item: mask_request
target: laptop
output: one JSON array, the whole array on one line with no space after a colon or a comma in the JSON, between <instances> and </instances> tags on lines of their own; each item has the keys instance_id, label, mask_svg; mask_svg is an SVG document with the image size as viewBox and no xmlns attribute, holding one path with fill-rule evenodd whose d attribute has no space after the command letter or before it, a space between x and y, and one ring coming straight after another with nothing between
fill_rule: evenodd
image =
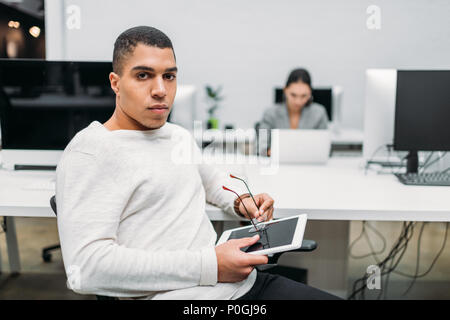
<instances>
[{"instance_id":1,"label":"laptop","mask_svg":"<svg viewBox=\"0 0 450 320\"><path fill-rule=\"evenodd\" d=\"M278 154L279 163L306 164L326 164L330 155L331 145L331 136L329 130L314 130L292 129L277 129L272 130L271 139L271 158L276 157Z\"/></svg>"}]
</instances>

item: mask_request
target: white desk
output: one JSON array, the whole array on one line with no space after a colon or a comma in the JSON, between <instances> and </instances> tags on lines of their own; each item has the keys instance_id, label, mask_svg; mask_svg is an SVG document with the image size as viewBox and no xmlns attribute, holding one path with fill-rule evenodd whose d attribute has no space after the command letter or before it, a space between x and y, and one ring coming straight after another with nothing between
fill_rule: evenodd
<instances>
[{"instance_id":1,"label":"white desk","mask_svg":"<svg viewBox=\"0 0 450 320\"><path fill-rule=\"evenodd\" d=\"M355 129L351 128L341 128L340 130L336 131L331 130L331 140L333 145L357 145L362 146L364 137L364 134L362 130Z\"/></svg>"},{"instance_id":2,"label":"white desk","mask_svg":"<svg viewBox=\"0 0 450 320\"><path fill-rule=\"evenodd\" d=\"M280 165L278 172L274 175L262 175L258 166L246 165L246 172L252 193L266 192L275 199L275 216L279 218L286 217L299 211L308 213L308 220L363 220L386 221L450 221L450 188L444 187L416 186L406 186L400 183L395 176L389 174L385 175L378 175L369 171L366 176L362 167L364 161L360 158L331 158L327 165ZM226 215L216 208L209 206L208 211L210 217L215 220L227 220Z\"/></svg>"},{"instance_id":3,"label":"white desk","mask_svg":"<svg viewBox=\"0 0 450 320\"><path fill-rule=\"evenodd\" d=\"M7 216L34 217L55 217L50 207L49 202L50 197L55 194L55 190L34 190L26 189L30 184L48 181L55 177L55 171L12 171L0 170L0 216Z\"/></svg>"},{"instance_id":4,"label":"white desk","mask_svg":"<svg viewBox=\"0 0 450 320\"><path fill-rule=\"evenodd\" d=\"M244 165L250 188L254 194L266 192L275 199L275 217L279 218L306 212L309 220L341 220L339 235L334 236L342 240L334 242L332 250L341 252L339 260L328 263L330 268L338 270L339 277L346 278L346 259L349 228L345 221L354 220L398 221L450 221L450 187L427 187L403 186L393 175L377 175L373 173L364 174L361 158L331 158L326 166L301 165L281 165L275 175L262 175L259 167L255 165ZM8 252L12 271L20 271L20 265L13 217L54 217L49 205L49 199L54 194L54 190L29 190L24 187L37 181L46 181L53 177L55 173L30 171L8 171L0 170L0 216L7 216L8 228L7 232ZM231 216L222 212L219 208L208 205L207 212L212 221L234 220ZM321 274L331 272L322 269ZM334 230L337 221L331 226ZM340 263L341 268L334 267ZM338 286L344 286L345 281Z\"/></svg>"}]
</instances>

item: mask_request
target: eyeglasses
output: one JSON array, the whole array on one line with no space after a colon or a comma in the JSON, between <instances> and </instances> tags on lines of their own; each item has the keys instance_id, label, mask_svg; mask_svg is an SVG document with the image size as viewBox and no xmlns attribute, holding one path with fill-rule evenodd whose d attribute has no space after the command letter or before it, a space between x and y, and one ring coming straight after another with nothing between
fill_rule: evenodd
<instances>
[{"instance_id":1,"label":"eyeglasses","mask_svg":"<svg viewBox=\"0 0 450 320\"><path fill-rule=\"evenodd\" d=\"M265 229L266 226L264 224L260 224L260 222L255 218L251 218L250 214L244 203L238 193L224 186L222 186L224 190L226 190L234 193L240 200L247 214L247 217L251 222L253 226L254 227L249 230L249 232L256 232ZM259 210L259 207L256 202L246 182L242 179L231 174L230 173L230 177L234 179L238 179L244 183L247 189L249 194L253 201L257 209Z\"/></svg>"}]
</instances>

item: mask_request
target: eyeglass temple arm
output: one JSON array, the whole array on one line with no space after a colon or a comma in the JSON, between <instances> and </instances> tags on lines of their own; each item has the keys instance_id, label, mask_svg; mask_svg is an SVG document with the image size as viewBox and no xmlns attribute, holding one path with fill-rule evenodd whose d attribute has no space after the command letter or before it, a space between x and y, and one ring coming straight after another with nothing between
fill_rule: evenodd
<instances>
[{"instance_id":1,"label":"eyeglass temple arm","mask_svg":"<svg viewBox=\"0 0 450 320\"><path fill-rule=\"evenodd\" d=\"M254 222L250 217L250 215L247 209L240 196L234 191L224 186L222 186L224 190L226 190L234 193L240 200L240 201L244 207L245 210L247 214L247 218L250 220L253 225L256 231L257 230L258 230Z\"/></svg>"},{"instance_id":2,"label":"eyeglass temple arm","mask_svg":"<svg viewBox=\"0 0 450 320\"><path fill-rule=\"evenodd\" d=\"M235 176L231 174L230 175L231 178L237 179L243 182L245 185L255 205L258 209L259 211L259 207L256 202L246 182L241 178Z\"/></svg>"}]
</instances>

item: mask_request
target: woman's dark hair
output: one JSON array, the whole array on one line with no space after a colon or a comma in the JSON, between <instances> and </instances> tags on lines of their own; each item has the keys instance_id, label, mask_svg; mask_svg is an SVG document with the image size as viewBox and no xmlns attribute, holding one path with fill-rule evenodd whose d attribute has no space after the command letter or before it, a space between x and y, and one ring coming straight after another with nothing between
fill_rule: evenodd
<instances>
[{"instance_id":1,"label":"woman's dark hair","mask_svg":"<svg viewBox=\"0 0 450 320\"><path fill-rule=\"evenodd\" d=\"M308 85L311 89L312 90L311 82L311 78L309 73L306 69L300 68L294 70L289 74L285 87L286 89L291 83L302 82Z\"/></svg>"}]
</instances>

